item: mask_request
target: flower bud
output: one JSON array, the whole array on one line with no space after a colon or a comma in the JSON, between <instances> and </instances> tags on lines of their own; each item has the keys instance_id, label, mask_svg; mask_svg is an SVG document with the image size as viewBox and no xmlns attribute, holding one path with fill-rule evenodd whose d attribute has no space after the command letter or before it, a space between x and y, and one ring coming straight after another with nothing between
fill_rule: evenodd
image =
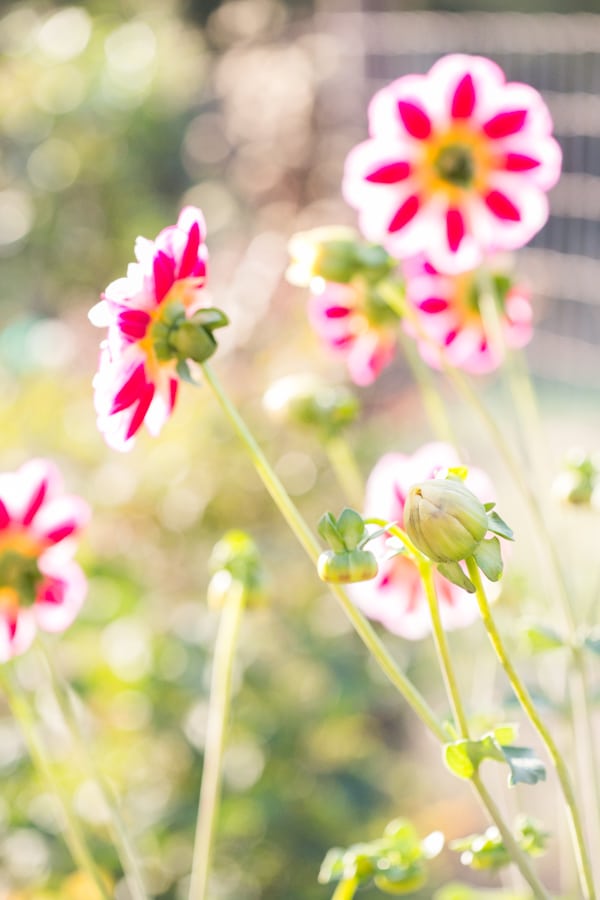
<instances>
[{"instance_id":1,"label":"flower bud","mask_svg":"<svg viewBox=\"0 0 600 900\"><path fill-rule=\"evenodd\" d=\"M374 554L369 551L356 549L348 551L324 551L318 559L317 568L319 576L323 581L335 583L351 583L370 580L376 576L378 571L378 565Z\"/></svg>"},{"instance_id":2,"label":"flower bud","mask_svg":"<svg viewBox=\"0 0 600 900\"><path fill-rule=\"evenodd\" d=\"M175 359L179 362L190 360L200 363L212 356L217 348L217 343L213 333L215 329L223 327L228 324L228 318L222 311L214 308L204 308L199 310L190 318L186 317L185 309L182 304L173 302L166 305L160 316L153 325L151 333L155 354L160 361Z\"/></svg>"},{"instance_id":3,"label":"flower bud","mask_svg":"<svg viewBox=\"0 0 600 900\"><path fill-rule=\"evenodd\" d=\"M360 404L354 393L344 385L331 385L308 373L283 377L272 384L264 395L263 402L265 408L276 420L304 426L313 426L320 429L329 435L337 433L355 420L360 410Z\"/></svg>"},{"instance_id":4,"label":"flower bud","mask_svg":"<svg viewBox=\"0 0 600 900\"><path fill-rule=\"evenodd\" d=\"M212 576L208 589L208 604L217 608L223 605L231 590L243 590L246 605L250 607L262 605L265 595L265 580L259 552L252 538L241 530L233 530L226 533L213 549L209 563Z\"/></svg>"},{"instance_id":5,"label":"flower bud","mask_svg":"<svg viewBox=\"0 0 600 900\"><path fill-rule=\"evenodd\" d=\"M591 455L578 448L572 448L568 453L564 461L563 468L553 483L553 493L555 497L563 502L574 505L586 505L590 504L595 493L595 489L600 480L600 461L597 455Z\"/></svg>"},{"instance_id":6,"label":"flower bud","mask_svg":"<svg viewBox=\"0 0 600 900\"><path fill-rule=\"evenodd\" d=\"M350 228L339 226L332 226L313 229L293 235L289 245L291 262L285 274L289 282L298 286L309 287L315 278L319 278L326 282L346 284L359 274L365 277L367 281L374 282L384 277L397 265L382 246L362 242L357 232Z\"/></svg>"},{"instance_id":7,"label":"flower bud","mask_svg":"<svg viewBox=\"0 0 600 900\"><path fill-rule=\"evenodd\" d=\"M416 547L432 560L439 563L456 562L472 556L487 533L489 526L486 509L478 499L461 481L453 479L433 479L414 485L409 491L404 510L404 523L407 534Z\"/></svg>"}]
</instances>

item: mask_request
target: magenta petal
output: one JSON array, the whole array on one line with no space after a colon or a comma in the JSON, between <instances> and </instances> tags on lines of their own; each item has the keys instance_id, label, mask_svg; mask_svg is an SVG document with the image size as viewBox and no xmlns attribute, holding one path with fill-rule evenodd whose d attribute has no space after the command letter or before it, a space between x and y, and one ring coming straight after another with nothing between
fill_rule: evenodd
<instances>
[{"instance_id":1,"label":"magenta petal","mask_svg":"<svg viewBox=\"0 0 600 900\"><path fill-rule=\"evenodd\" d=\"M120 412L129 407L139 400L146 386L146 380L144 367L141 363L134 371L115 396L110 411L110 415Z\"/></svg>"},{"instance_id":2,"label":"magenta petal","mask_svg":"<svg viewBox=\"0 0 600 900\"><path fill-rule=\"evenodd\" d=\"M44 479L40 484L31 499L26 509L22 518L22 523L27 526L30 525L43 503L47 493L48 486L48 482Z\"/></svg>"},{"instance_id":3,"label":"magenta petal","mask_svg":"<svg viewBox=\"0 0 600 900\"><path fill-rule=\"evenodd\" d=\"M451 112L452 118L457 119L465 119L470 117L474 109L476 96L473 79L468 72L459 82L456 88L452 101Z\"/></svg>"},{"instance_id":4,"label":"magenta petal","mask_svg":"<svg viewBox=\"0 0 600 900\"><path fill-rule=\"evenodd\" d=\"M11 521L11 517L3 501L0 499L0 529L4 529L9 526Z\"/></svg>"},{"instance_id":5,"label":"magenta petal","mask_svg":"<svg viewBox=\"0 0 600 900\"><path fill-rule=\"evenodd\" d=\"M452 252L456 252L465 235L465 224L461 211L455 208L448 208L446 216L446 228L448 244Z\"/></svg>"},{"instance_id":6,"label":"magenta petal","mask_svg":"<svg viewBox=\"0 0 600 900\"><path fill-rule=\"evenodd\" d=\"M189 232L187 242L182 257L179 269L179 277L182 278L189 276L194 270L196 264L200 242L200 230L198 222L194 222L191 227Z\"/></svg>"},{"instance_id":7,"label":"magenta petal","mask_svg":"<svg viewBox=\"0 0 600 900\"><path fill-rule=\"evenodd\" d=\"M68 537L77 531L79 527L79 523L75 522L67 522L46 533L46 537L51 543L56 544Z\"/></svg>"},{"instance_id":8,"label":"magenta petal","mask_svg":"<svg viewBox=\"0 0 600 900\"><path fill-rule=\"evenodd\" d=\"M500 139L516 133L521 130L525 122L528 112L526 109L519 109L500 113L488 120L483 126L484 133L491 139Z\"/></svg>"},{"instance_id":9,"label":"magenta petal","mask_svg":"<svg viewBox=\"0 0 600 900\"><path fill-rule=\"evenodd\" d=\"M153 269L155 292L155 296L158 304L162 301L170 289L175 279L174 270L174 261L163 252L159 251L154 258L153 263Z\"/></svg>"},{"instance_id":10,"label":"magenta petal","mask_svg":"<svg viewBox=\"0 0 600 900\"><path fill-rule=\"evenodd\" d=\"M325 309L324 313L327 318L344 318L350 314L350 309L346 307L340 306L332 306Z\"/></svg>"},{"instance_id":11,"label":"magenta petal","mask_svg":"<svg viewBox=\"0 0 600 900\"><path fill-rule=\"evenodd\" d=\"M404 180L409 176L411 170L410 163L403 161L392 163L380 167L365 176L366 180L372 183L381 184L394 184Z\"/></svg>"},{"instance_id":12,"label":"magenta petal","mask_svg":"<svg viewBox=\"0 0 600 900\"><path fill-rule=\"evenodd\" d=\"M154 384L148 383L145 387L144 391L140 397L138 404L125 434L125 440L129 440L140 428L152 401L155 391Z\"/></svg>"},{"instance_id":13,"label":"magenta petal","mask_svg":"<svg viewBox=\"0 0 600 900\"><path fill-rule=\"evenodd\" d=\"M178 389L179 383L177 379L171 377L169 385L169 406L170 410L173 410L176 400Z\"/></svg>"},{"instance_id":14,"label":"magenta petal","mask_svg":"<svg viewBox=\"0 0 600 900\"><path fill-rule=\"evenodd\" d=\"M492 213L497 217L504 220L517 222L521 220L521 214L517 207L513 204L505 194L497 190L491 190L484 198L484 202Z\"/></svg>"},{"instance_id":15,"label":"magenta petal","mask_svg":"<svg viewBox=\"0 0 600 900\"><path fill-rule=\"evenodd\" d=\"M540 166L540 162L539 160L525 154L510 152L512 153L507 153L504 162L504 168L508 171L516 172L529 171Z\"/></svg>"},{"instance_id":16,"label":"magenta petal","mask_svg":"<svg viewBox=\"0 0 600 900\"><path fill-rule=\"evenodd\" d=\"M445 298L430 297L419 303L419 308L424 312L430 314L434 314L445 311L448 307L448 302Z\"/></svg>"},{"instance_id":17,"label":"magenta petal","mask_svg":"<svg viewBox=\"0 0 600 900\"><path fill-rule=\"evenodd\" d=\"M407 132L413 137L420 140L425 140L430 136L432 129L431 121L423 109L417 104L402 100L398 100L398 108L402 121Z\"/></svg>"},{"instance_id":18,"label":"magenta petal","mask_svg":"<svg viewBox=\"0 0 600 900\"><path fill-rule=\"evenodd\" d=\"M118 322L118 326L120 331L123 336L133 341L141 340L145 335L151 320L150 315L142 310L132 309L130 310L124 310L119 313Z\"/></svg>"},{"instance_id":19,"label":"magenta petal","mask_svg":"<svg viewBox=\"0 0 600 900\"><path fill-rule=\"evenodd\" d=\"M410 195L397 211L388 226L388 233L396 233L406 226L415 216L419 210L420 206L420 198L416 195Z\"/></svg>"}]
</instances>

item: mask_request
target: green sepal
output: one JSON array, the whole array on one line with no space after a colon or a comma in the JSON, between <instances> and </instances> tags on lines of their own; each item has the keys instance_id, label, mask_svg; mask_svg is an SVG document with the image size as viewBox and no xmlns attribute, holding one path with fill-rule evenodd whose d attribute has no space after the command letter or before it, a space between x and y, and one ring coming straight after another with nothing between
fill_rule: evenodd
<instances>
[{"instance_id":1,"label":"green sepal","mask_svg":"<svg viewBox=\"0 0 600 900\"><path fill-rule=\"evenodd\" d=\"M494 511L488 510L488 530L495 534L508 540L514 541L514 532L506 522ZM486 510L489 504L485 504Z\"/></svg>"},{"instance_id":2,"label":"green sepal","mask_svg":"<svg viewBox=\"0 0 600 900\"><path fill-rule=\"evenodd\" d=\"M318 532L325 542L336 552L345 552L346 546L337 524L337 520L331 512L327 512L320 519L318 525Z\"/></svg>"},{"instance_id":3,"label":"green sepal","mask_svg":"<svg viewBox=\"0 0 600 900\"><path fill-rule=\"evenodd\" d=\"M500 543L497 536L480 542L473 555L478 567L490 581L495 582L499 580L503 571L503 564L501 552Z\"/></svg>"},{"instance_id":4,"label":"green sepal","mask_svg":"<svg viewBox=\"0 0 600 900\"><path fill-rule=\"evenodd\" d=\"M484 507L486 511L486 512L490 512L496 506L496 502L486 502L488 503L484 503Z\"/></svg>"},{"instance_id":5,"label":"green sepal","mask_svg":"<svg viewBox=\"0 0 600 900\"><path fill-rule=\"evenodd\" d=\"M441 575L454 584L462 588L470 593L475 593L476 589L472 582L464 572L458 562L447 562L443 563L437 563L437 568Z\"/></svg>"},{"instance_id":6,"label":"green sepal","mask_svg":"<svg viewBox=\"0 0 600 900\"><path fill-rule=\"evenodd\" d=\"M543 653L559 649L563 649L567 645L559 633L549 626L538 623L526 623L520 627L520 634L526 646L528 652L535 654ZM600 640L599 645L598 652L600 652Z\"/></svg>"},{"instance_id":7,"label":"green sepal","mask_svg":"<svg viewBox=\"0 0 600 900\"><path fill-rule=\"evenodd\" d=\"M217 308L209 307L198 310L188 321L194 324L210 331L227 326L229 323L229 318L223 311Z\"/></svg>"},{"instance_id":8,"label":"green sepal","mask_svg":"<svg viewBox=\"0 0 600 900\"><path fill-rule=\"evenodd\" d=\"M185 359L180 359L177 363L176 368L176 372L178 376L181 380L196 386L198 386L198 382L194 379L192 375L188 364Z\"/></svg>"},{"instance_id":9,"label":"green sepal","mask_svg":"<svg viewBox=\"0 0 600 900\"><path fill-rule=\"evenodd\" d=\"M362 516L352 508L345 507L337 520L338 529L344 541L346 549L351 550L355 549L364 536L365 530L365 526Z\"/></svg>"}]
</instances>

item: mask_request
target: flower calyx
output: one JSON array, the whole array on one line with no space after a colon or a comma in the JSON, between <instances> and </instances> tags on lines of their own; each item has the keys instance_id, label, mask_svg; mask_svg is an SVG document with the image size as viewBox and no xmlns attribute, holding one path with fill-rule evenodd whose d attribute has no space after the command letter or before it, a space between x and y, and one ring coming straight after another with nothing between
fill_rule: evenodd
<instances>
[{"instance_id":1,"label":"flower calyx","mask_svg":"<svg viewBox=\"0 0 600 900\"><path fill-rule=\"evenodd\" d=\"M446 477L437 477L413 485L409 491L404 510L404 527L410 539L420 552L436 564L439 572L450 581L472 594L476 588L458 563L472 557L480 569L489 580L496 581L502 576L503 565L498 536L513 541L513 532L494 510L495 503L483 503L463 484L468 471L463 467L458 467L447 471ZM494 535L490 538L486 538L488 531Z\"/></svg>"},{"instance_id":2,"label":"flower calyx","mask_svg":"<svg viewBox=\"0 0 600 900\"><path fill-rule=\"evenodd\" d=\"M287 281L298 286L309 287L314 279L342 284L347 284L360 275L368 282L377 282L389 274L398 264L379 244L369 244L361 240L358 234L353 229L340 226L329 226L298 233L292 237L289 246L291 262L286 272Z\"/></svg>"},{"instance_id":3,"label":"flower calyx","mask_svg":"<svg viewBox=\"0 0 600 900\"><path fill-rule=\"evenodd\" d=\"M377 575L378 565L374 554L363 547L375 536L367 530L362 515L350 508L345 508L337 520L332 513L325 513L318 524L319 535L329 544L331 549L323 552L318 559L317 568L319 576L323 581L335 583L351 583L370 580Z\"/></svg>"},{"instance_id":4,"label":"flower calyx","mask_svg":"<svg viewBox=\"0 0 600 900\"><path fill-rule=\"evenodd\" d=\"M252 608L262 606L265 601L266 592L265 585L265 576L259 551L254 541L246 532L239 530L230 530L214 546L209 562L209 566L212 576L208 586L207 597L209 605L214 608L222 608L232 594L242 593L245 607Z\"/></svg>"},{"instance_id":5,"label":"flower calyx","mask_svg":"<svg viewBox=\"0 0 600 900\"><path fill-rule=\"evenodd\" d=\"M209 307L198 310L188 318L184 304L177 302L168 303L152 326L151 333L155 355L160 362L177 359L177 373L185 380L191 380L188 364L189 360L199 363L206 361L217 350L217 343L213 331L229 324L229 320L225 313L217 308Z\"/></svg>"}]
</instances>

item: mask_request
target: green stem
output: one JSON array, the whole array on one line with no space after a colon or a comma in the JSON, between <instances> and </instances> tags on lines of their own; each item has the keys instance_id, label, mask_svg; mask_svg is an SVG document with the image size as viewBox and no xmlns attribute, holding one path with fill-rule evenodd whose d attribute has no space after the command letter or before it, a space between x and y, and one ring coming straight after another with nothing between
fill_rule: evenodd
<instances>
[{"instance_id":1,"label":"green stem","mask_svg":"<svg viewBox=\"0 0 600 900\"><path fill-rule=\"evenodd\" d=\"M202 367L207 382L223 411L245 447L262 481L285 520L315 566L321 549L315 537L286 492L250 431L222 388L219 381L208 364L203 362ZM371 653L384 673L431 732L440 740L445 741L446 735L435 715L423 697L401 670L375 631L339 585L329 584L330 588L335 595L360 638Z\"/></svg>"},{"instance_id":2,"label":"green stem","mask_svg":"<svg viewBox=\"0 0 600 900\"><path fill-rule=\"evenodd\" d=\"M88 846L70 797L59 777L56 777L51 763L48 758L44 744L38 732L30 706L5 666L0 666L0 684L6 695L12 712L20 727L32 760L49 787L61 803L65 829L65 839L73 859L79 869L87 874L98 889L103 900L111 900L104 879L96 866L93 856Z\"/></svg>"},{"instance_id":3,"label":"green stem","mask_svg":"<svg viewBox=\"0 0 600 900\"><path fill-rule=\"evenodd\" d=\"M364 485L361 472L354 455L346 439L340 435L335 435L326 440L325 447L329 460L338 481L346 497L351 505L357 509L362 507L364 495Z\"/></svg>"},{"instance_id":4,"label":"green stem","mask_svg":"<svg viewBox=\"0 0 600 900\"><path fill-rule=\"evenodd\" d=\"M189 895L189 900L206 900L222 780L222 765L226 728L229 716L233 667L244 606L244 589L237 585L230 589L222 609L214 652L203 769L196 827Z\"/></svg>"},{"instance_id":5,"label":"green stem","mask_svg":"<svg viewBox=\"0 0 600 900\"><path fill-rule=\"evenodd\" d=\"M468 558L467 563L468 573L476 589L476 595L484 626L497 657L508 678L514 693L526 715L544 743L555 768L563 792L574 851L576 857L580 884L585 900L595 900L595 892L590 861L585 843L583 829L568 769L560 752L551 734L539 714L530 695L515 669L509 657L493 619L478 568L473 558Z\"/></svg>"},{"instance_id":6,"label":"green stem","mask_svg":"<svg viewBox=\"0 0 600 900\"><path fill-rule=\"evenodd\" d=\"M132 896L132 900L147 900L148 895L145 889L143 879L135 851L131 844L126 827L121 815L118 801L111 786L95 763L86 745L86 738L83 733L74 708L73 690L64 680L56 668L53 658L42 640L38 640L37 645L43 658L55 699L68 730L72 744L83 770L94 784L100 795L108 813L108 826L111 837L120 859L126 879L128 889Z\"/></svg>"}]
</instances>

